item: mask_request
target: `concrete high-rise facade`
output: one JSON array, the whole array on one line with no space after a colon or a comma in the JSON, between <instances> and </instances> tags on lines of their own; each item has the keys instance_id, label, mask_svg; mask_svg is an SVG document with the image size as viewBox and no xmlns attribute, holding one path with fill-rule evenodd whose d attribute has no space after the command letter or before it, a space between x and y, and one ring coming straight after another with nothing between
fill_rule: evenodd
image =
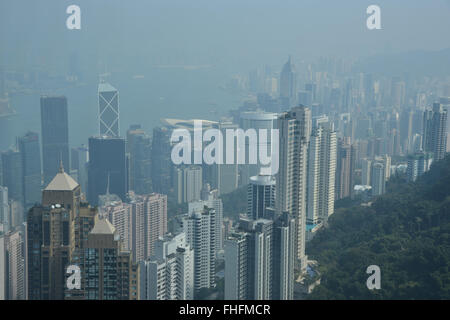
<instances>
[{"instance_id":1,"label":"concrete high-rise facade","mask_svg":"<svg viewBox=\"0 0 450 320\"><path fill-rule=\"evenodd\" d=\"M57 174L60 162L62 161L64 167L68 170L70 169L69 157L68 110L67 97L46 96L42 96L40 100L41 116L42 155L43 163L43 170L44 186L48 184Z\"/></svg>"},{"instance_id":2,"label":"concrete high-rise facade","mask_svg":"<svg viewBox=\"0 0 450 320\"><path fill-rule=\"evenodd\" d=\"M102 81L98 86L99 123L99 135L103 136L104 135L112 137L120 137L119 116L119 95L118 90L108 83Z\"/></svg>"},{"instance_id":3,"label":"concrete high-rise facade","mask_svg":"<svg viewBox=\"0 0 450 320\"><path fill-rule=\"evenodd\" d=\"M76 147L71 149L71 167L70 174L80 185L81 189L86 196L88 188L88 170L89 152L87 146L81 145L80 147Z\"/></svg>"},{"instance_id":4,"label":"concrete high-rise facade","mask_svg":"<svg viewBox=\"0 0 450 320\"><path fill-rule=\"evenodd\" d=\"M27 300L26 275L26 225L23 224L13 231L10 231L0 235L0 300Z\"/></svg>"},{"instance_id":5,"label":"concrete high-rise facade","mask_svg":"<svg viewBox=\"0 0 450 320\"><path fill-rule=\"evenodd\" d=\"M238 188L239 175L238 174L238 153L243 151L238 149L237 143L237 139L233 136L228 137L226 133L228 129L229 130L233 130L235 133L239 126L229 121L222 121L219 125L219 129L221 130L223 137L223 146L230 145L234 140L234 146L233 150L234 156L234 161L231 165L226 163L227 155L228 148L224 148L223 157L223 164L216 165L217 171L217 188L220 194L226 194L232 192ZM229 141L226 139L233 139L233 141Z\"/></svg>"},{"instance_id":6,"label":"concrete high-rise facade","mask_svg":"<svg viewBox=\"0 0 450 320\"><path fill-rule=\"evenodd\" d=\"M307 162L308 160L308 148L310 139L312 122L310 109L304 106L298 106L280 115L277 121L277 127L279 131L279 169L276 179L276 211L278 216L283 212L289 212L296 220L297 233L296 240L297 247L296 254L296 263L303 271L306 267L305 245L306 213Z\"/></svg>"},{"instance_id":7,"label":"concrete high-rise facade","mask_svg":"<svg viewBox=\"0 0 450 320\"><path fill-rule=\"evenodd\" d=\"M178 203L187 203L200 200L201 196L202 184L203 179L202 176L202 167L200 166L191 165L186 167L185 166L181 166L174 168L175 173L174 176L174 189L176 197Z\"/></svg>"},{"instance_id":8,"label":"concrete high-rise facade","mask_svg":"<svg viewBox=\"0 0 450 320\"><path fill-rule=\"evenodd\" d=\"M215 212L215 246L216 254L223 249L223 232L222 228L223 220L223 206L222 199L218 198L217 192L211 191L207 195L203 194L202 200L188 203L188 213L191 214L195 212L202 212L205 206L214 210Z\"/></svg>"},{"instance_id":9,"label":"concrete high-rise facade","mask_svg":"<svg viewBox=\"0 0 450 320\"><path fill-rule=\"evenodd\" d=\"M239 232L232 234L225 242L225 299L242 300L267 300L272 299L272 291L273 275L272 271L273 255L273 221L265 219L252 220L248 219L241 219L239 227Z\"/></svg>"},{"instance_id":10,"label":"concrete high-rise facade","mask_svg":"<svg viewBox=\"0 0 450 320\"><path fill-rule=\"evenodd\" d=\"M284 65L280 74L280 97L283 108L289 108L295 103L296 93L295 75L292 62L291 61L291 56L288 60Z\"/></svg>"},{"instance_id":11,"label":"concrete high-rise facade","mask_svg":"<svg viewBox=\"0 0 450 320\"><path fill-rule=\"evenodd\" d=\"M367 158L363 158L361 161L362 165L361 174L361 184L364 185L370 185L371 171L372 162L371 160Z\"/></svg>"},{"instance_id":12,"label":"concrete high-rise facade","mask_svg":"<svg viewBox=\"0 0 450 320\"><path fill-rule=\"evenodd\" d=\"M44 190L42 197L42 205L32 207L27 215L28 281L28 300L54 300L64 299L65 269L71 260L76 250L76 236L74 220L80 209L80 186L65 172L61 164L59 172Z\"/></svg>"},{"instance_id":13,"label":"concrete high-rise facade","mask_svg":"<svg viewBox=\"0 0 450 320\"><path fill-rule=\"evenodd\" d=\"M139 270L138 266L132 263L131 253L122 249L122 245L120 239L111 223L106 219L97 219L93 228L88 235L84 245L84 258L81 266L82 276L85 280L84 290L85 294L84 299L91 300L137 300L139 296Z\"/></svg>"},{"instance_id":14,"label":"concrete high-rise facade","mask_svg":"<svg viewBox=\"0 0 450 320\"><path fill-rule=\"evenodd\" d=\"M442 104L438 103L434 103L433 108L428 110L424 111L423 122L423 151L429 152L433 152L434 161L437 161L443 159L446 153L447 141L447 110Z\"/></svg>"},{"instance_id":15,"label":"concrete high-rise facade","mask_svg":"<svg viewBox=\"0 0 450 320\"><path fill-rule=\"evenodd\" d=\"M277 300L294 300L294 279L295 255L296 245L295 241L296 237L296 232L295 219L286 212L285 212L274 221L273 232L273 244L272 267L273 276L272 285L272 299Z\"/></svg>"},{"instance_id":16,"label":"concrete high-rise facade","mask_svg":"<svg viewBox=\"0 0 450 320\"><path fill-rule=\"evenodd\" d=\"M23 175L23 171L22 158L21 153L17 150L11 150L13 149L1 153L2 164L3 180L3 185L8 188L8 192L9 198L19 202L22 204L24 203L24 194Z\"/></svg>"},{"instance_id":17,"label":"concrete high-rise facade","mask_svg":"<svg viewBox=\"0 0 450 320\"><path fill-rule=\"evenodd\" d=\"M106 190L109 182L110 193L118 195L124 202L128 191L127 176L127 163L125 153L125 140L121 138L104 136L99 137L93 137L89 138L89 154L88 177L88 202L92 205L98 205L98 196L106 194Z\"/></svg>"},{"instance_id":18,"label":"concrete high-rise facade","mask_svg":"<svg viewBox=\"0 0 450 320\"><path fill-rule=\"evenodd\" d=\"M216 242L215 237L216 231L215 210L207 207L200 212L196 211L191 214L186 215L183 220L183 227L188 245L194 250L194 289L196 293L202 288L210 288L215 287L215 272Z\"/></svg>"},{"instance_id":19,"label":"concrete high-rise facade","mask_svg":"<svg viewBox=\"0 0 450 320\"><path fill-rule=\"evenodd\" d=\"M151 138L138 126L130 128L127 132L127 152L130 156L129 177L129 189L134 191L137 194L148 194L152 192L151 169Z\"/></svg>"},{"instance_id":20,"label":"concrete high-rise facade","mask_svg":"<svg viewBox=\"0 0 450 320\"><path fill-rule=\"evenodd\" d=\"M385 168L383 164L381 163L374 163L372 167L371 183L372 189L372 194L373 196L377 196L381 195L385 193L385 186L386 182L385 173Z\"/></svg>"},{"instance_id":21,"label":"concrete high-rise facade","mask_svg":"<svg viewBox=\"0 0 450 320\"><path fill-rule=\"evenodd\" d=\"M275 177L268 175L258 175L250 178L247 190L247 214L248 218L255 220L262 218L266 218L266 213L265 215L266 208L274 208L275 206L276 182Z\"/></svg>"},{"instance_id":22,"label":"concrete high-rise facade","mask_svg":"<svg viewBox=\"0 0 450 320\"><path fill-rule=\"evenodd\" d=\"M419 152L408 157L407 168L407 177L408 181L414 181L420 176L426 172L430 169L433 158L432 159L433 154L431 152L425 153L427 152Z\"/></svg>"},{"instance_id":23,"label":"concrete high-rise facade","mask_svg":"<svg viewBox=\"0 0 450 320\"><path fill-rule=\"evenodd\" d=\"M23 197L25 210L27 210L35 204L40 202L41 198L41 168L39 138L38 133L29 132L24 136L18 138L18 149L22 158L23 189L24 195Z\"/></svg>"},{"instance_id":24,"label":"concrete high-rise facade","mask_svg":"<svg viewBox=\"0 0 450 320\"><path fill-rule=\"evenodd\" d=\"M153 193L148 195L136 195L132 197L130 202L131 208L131 237L131 245L133 257L133 261L138 262L142 261L152 256L154 251L155 242L167 232L167 196L161 194Z\"/></svg>"},{"instance_id":25,"label":"concrete high-rise facade","mask_svg":"<svg viewBox=\"0 0 450 320\"><path fill-rule=\"evenodd\" d=\"M225 300L244 300L248 298L249 285L248 280L250 276L248 268L248 245L247 234L244 232L237 232L230 234L224 242L225 260Z\"/></svg>"},{"instance_id":26,"label":"concrete high-rise facade","mask_svg":"<svg viewBox=\"0 0 450 320\"><path fill-rule=\"evenodd\" d=\"M29 286L28 295L28 300L64 300L65 270L70 261L70 227L71 223L70 214L70 210L58 205L51 207L46 207L38 206L32 207L28 213L27 221L28 249L28 282Z\"/></svg>"},{"instance_id":27,"label":"concrete high-rise facade","mask_svg":"<svg viewBox=\"0 0 450 320\"><path fill-rule=\"evenodd\" d=\"M345 140L339 139L337 146L336 176L335 177L336 186L335 189L335 196L336 200L337 200L352 196L353 192L355 171L356 153L355 147Z\"/></svg>"},{"instance_id":28,"label":"concrete high-rise facade","mask_svg":"<svg viewBox=\"0 0 450 320\"><path fill-rule=\"evenodd\" d=\"M9 212L10 212L9 203L8 192L8 188L6 187L0 186L0 223L3 227L3 232L4 232L8 231L10 224L11 224Z\"/></svg>"},{"instance_id":29,"label":"concrete high-rise facade","mask_svg":"<svg viewBox=\"0 0 450 320\"><path fill-rule=\"evenodd\" d=\"M240 113L240 127L245 131L249 129L256 130L256 132L263 132L259 130L267 130L267 137L266 141L261 141L258 136L258 142L256 150L257 154L259 154L260 150L265 151L267 155L271 155L272 142L271 141L271 131L276 123L277 115L276 113L261 111L249 111ZM261 163L253 164L249 164L249 152L250 148L248 139L245 140L245 148L246 156L245 154L246 164L239 165L239 172L240 176L239 181L240 185L246 185L249 183L251 176L256 176L261 173Z\"/></svg>"},{"instance_id":30,"label":"concrete high-rise facade","mask_svg":"<svg viewBox=\"0 0 450 320\"><path fill-rule=\"evenodd\" d=\"M186 242L186 236L183 232L174 236L168 235L157 240L155 247L155 254L149 259L140 262L140 279L141 287L140 300L194 300L194 251Z\"/></svg>"},{"instance_id":31,"label":"concrete high-rise facade","mask_svg":"<svg viewBox=\"0 0 450 320\"><path fill-rule=\"evenodd\" d=\"M119 200L117 201L111 201L103 204L99 209L99 215L109 220L114 227L122 242L124 250L132 250L132 237L133 233L132 226L132 205Z\"/></svg>"},{"instance_id":32,"label":"concrete high-rise facade","mask_svg":"<svg viewBox=\"0 0 450 320\"><path fill-rule=\"evenodd\" d=\"M169 194L171 187L171 172L172 168L171 153L171 145L170 141L171 131L168 127L157 127L153 129L151 161L151 175L153 191L164 194Z\"/></svg>"},{"instance_id":33,"label":"concrete high-rise facade","mask_svg":"<svg viewBox=\"0 0 450 320\"><path fill-rule=\"evenodd\" d=\"M322 221L326 221L330 215L334 213L335 187L336 161L337 144L336 137L336 133L329 122L324 122L323 124L319 124L314 129L310 141L308 163L308 177L307 200L307 223L312 224L317 224Z\"/></svg>"}]
</instances>

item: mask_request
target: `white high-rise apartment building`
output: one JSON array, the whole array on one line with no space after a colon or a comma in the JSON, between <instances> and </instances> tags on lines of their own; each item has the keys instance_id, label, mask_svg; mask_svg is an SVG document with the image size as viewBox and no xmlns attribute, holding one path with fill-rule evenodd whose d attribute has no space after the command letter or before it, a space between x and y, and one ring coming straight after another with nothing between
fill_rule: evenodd
<instances>
[{"instance_id":1,"label":"white high-rise apartment building","mask_svg":"<svg viewBox=\"0 0 450 320\"><path fill-rule=\"evenodd\" d=\"M132 227L132 205L118 200L120 201L113 201L105 203L105 205L99 208L99 214L102 216L107 218L114 227L122 242L124 250L132 250L132 234L133 236Z\"/></svg>"},{"instance_id":2,"label":"white high-rise apartment building","mask_svg":"<svg viewBox=\"0 0 450 320\"><path fill-rule=\"evenodd\" d=\"M311 113L310 109L304 106L298 106L280 115L277 121L277 127L279 130L279 169L276 179L276 211L278 215L285 211L289 213L296 219L297 237L296 264L304 271L306 267L305 245L306 213L307 162L308 160L308 148L311 132Z\"/></svg>"},{"instance_id":3,"label":"white high-rise apartment building","mask_svg":"<svg viewBox=\"0 0 450 320\"><path fill-rule=\"evenodd\" d=\"M447 108L440 103L434 103L432 109L424 110L423 123L423 150L427 152L433 152L434 162L442 159L445 157L447 144L447 122L448 112Z\"/></svg>"},{"instance_id":4,"label":"white high-rise apartment building","mask_svg":"<svg viewBox=\"0 0 450 320\"><path fill-rule=\"evenodd\" d=\"M177 199L178 203L188 203L194 201L200 200L201 195L202 183L202 167L193 165L192 166L176 168L175 171L175 190L177 195Z\"/></svg>"},{"instance_id":5,"label":"white high-rise apartment building","mask_svg":"<svg viewBox=\"0 0 450 320\"><path fill-rule=\"evenodd\" d=\"M153 255L154 245L157 240L167 232L167 196L162 194L153 193L148 195L135 195L130 203L132 208L131 226L132 232L132 242L133 258L135 262L138 262L147 259Z\"/></svg>"},{"instance_id":6,"label":"white high-rise apartment building","mask_svg":"<svg viewBox=\"0 0 450 320\"><path fill-rule=\"evenodd\" d=\"M15 231L11 231L0 236L0 300L24 300L27 298L26 277L26 224L22 224L21 226L17 227Z\"/></svg>"},{"instance_id":7,"label":"white high-rise apartment building","mask_svg":"<svg viewBox=\"0 0 450 320\"><path fill-rule=\"evenodd\" d=\"M194 251L186 242L186 236L183 232L174 236L168 235L157 240L155 244L155 254L149 259L140 262L140 275L141 287L140 300L190 300L194 299Z\"/></svg>"},{"instance_id":8,"label":"white high-rise apartment building","mask_svg":"<svg viewBox=\"0 0 450 320\"><path fill-rule=\"evenodd\" d=\"M215 244L216 256L223 248L223 232L222 228L223 220L223 206L222 199L217 197L217 192L212 191L208 193L203 193L203 199L198 201L188 203L188 213L191 214L195 212L202 212L205 206L211 208L215 210Z\"/></svg>"},{"instance_id":9,"label":"white high-rise apartment building","mask_svg":"<svg viewBox=\"0 0 450 320\"><path fill-rule=\"evenodd\" d=\"M194 212L185 216L183 220L183 228L186 235L187 242L194 250L194 288L196 292L202 288L208 288L215 287L215 269L216 247L216 223L215 210L207 207L200 212Z\"/></svg>"},{"instance_id":10,"label":"white high-rise apartment building","mask_svg":"<svg viewBox=\"0 0 450 320\"><path fill-rule=\"evenodd\" d=\"M307 223L314 224L327 220L330 215L334 213L335 185L336 164L337 146L336 133L333 129L332 125L328 121L321 121L313 130L310 141L308 168L307 208Z\"/></svg>"}]
</instances>

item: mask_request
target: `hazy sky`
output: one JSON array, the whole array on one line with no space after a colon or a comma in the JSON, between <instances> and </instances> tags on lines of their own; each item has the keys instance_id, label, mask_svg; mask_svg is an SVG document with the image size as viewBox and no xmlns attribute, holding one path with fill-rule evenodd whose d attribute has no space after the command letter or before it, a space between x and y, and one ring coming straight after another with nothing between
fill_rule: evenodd
<instances>
[{"instance_id":1,"label":"hazy sky","mask_svg":"<svg viewBox=\"0 0 450 320\"><path fill-rule=\"evenodd\" d=\"M348 0L342 1L328 0L132 0L1 0L0 5L0 20L1 66L43 65L50 67L66 66L68 53L77 52L85 64L91 64L91 68L100 68L102 62L119 69L138 69L143 66L154 64L220 64L228 68L245 69L263 64L278 64L290 54L308 59L318 56L356 57L381 53L401 52L413 50L436 50L450 47L450 0ZM82 30L67 30L65 26L66 9L69 4L78 4L82 11ZM371 4L380 5L382 30L369 31L366 27L366 7Z\"/></svg>"}]
</instances>

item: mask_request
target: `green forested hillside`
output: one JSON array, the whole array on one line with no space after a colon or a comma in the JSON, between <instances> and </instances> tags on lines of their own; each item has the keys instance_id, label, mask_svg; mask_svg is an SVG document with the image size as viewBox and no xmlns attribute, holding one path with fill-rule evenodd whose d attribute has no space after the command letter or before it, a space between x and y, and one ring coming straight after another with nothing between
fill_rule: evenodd
<instances>
[{"instance_id":1,"label":"green forested hillside","mask_svg":"<svg viewBox=\"0 0 450 320\"><path fill-rule=\"evenodd\" d=\"M228 217L237 220L239 219L239 213L246 213L247 207L247 187L245 186L237 189L230 193L222 195L221 196L223 203L223 213L224 217Z\"/></svg>"},{"instance_id":2,"label":"green forested hillside","mask_svg":"<svg viewBox=\"0 0 450 320\"><path fill-rule=\"evenodd\" d=\"M394 178L389 184L387 193L373 202L371 207L357 206L339 209L330 218L328 228L319 232L307 246L307 253L311 259L318 260L322 276L321 285L317 287L309 297L311 299L450 299L450 156L442 161L435 163L430 171L418 179L417 183L409 183L399 178ZM370 265L378 265L381 270L381 290L368 290L366 286L367 275L366 268Z\"/></svg>"}]
</instances>

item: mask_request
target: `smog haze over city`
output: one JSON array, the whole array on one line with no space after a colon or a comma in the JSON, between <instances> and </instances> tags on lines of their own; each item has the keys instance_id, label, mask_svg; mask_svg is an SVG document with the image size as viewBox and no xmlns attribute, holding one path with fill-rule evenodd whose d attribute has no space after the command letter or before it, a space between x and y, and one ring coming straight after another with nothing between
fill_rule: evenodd
<instances>
[{"instance_id":1,"label":"smog haze over city","mask_svg":"<svg viewBox=\"0 0 450 320\"><path fill-rule=\"evenodd\" d=\"M276 316L282 306L296 308L295 300L450 300L450 188L450 119L450 0L276 0L38 0L1 0L0 9L0 300L196 300L197 304L174 303L170 316L224 317L253 315ZM202 300L216 300L214 304L201 304ZM240 304L228 304L226 300L240 300Z\"/></svg>"}]
</instances>

